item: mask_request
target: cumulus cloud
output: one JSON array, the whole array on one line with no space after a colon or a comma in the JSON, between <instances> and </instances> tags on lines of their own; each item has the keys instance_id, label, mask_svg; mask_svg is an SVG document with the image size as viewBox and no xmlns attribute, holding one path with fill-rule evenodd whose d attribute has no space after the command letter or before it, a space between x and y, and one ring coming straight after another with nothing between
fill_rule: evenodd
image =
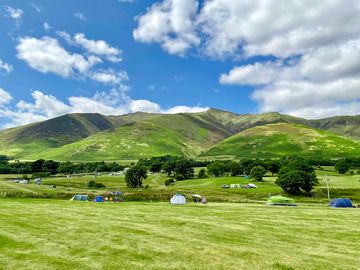
<instances>
[{"instance_id":1,"label":"cumulus cloud","mask_svg":"<svg viewBox=\"0 0 360 270\"><path fill-rule=\"evenodd\" d=\"M216 59L225 59L232 58L238 60L251 59L251 64L237 65L231 70L221 75L218 81L222 84L249 85L255 89L251 96L259 105L259 111L278 111L304 117L316 118L339 114L360 114L360 93L359 89L360 65L358 60L360 56L360 2L355 0L343 1L326 0L319 2L308 0L301 1L291 0L270 1L266 0L253 1L241 0L212 0L202 1L190 0L186 3L174 0L164 0L151 5L145 13L137 17L138 25L133 34L136 41L148 43L158 43L166 51L173 54L184 55L192 49L197 49L201 55ZM185 32L190 35L191 39L183 38ZM173 27L174 19L177 24Z\"/></svg>"},{"instance_id":2,"label":"cumulus cloud","mask_svg":"<svg viewBox=\"0 0 360 270\"><path fill-rule=\"evenodd\" d=\"M9 64L5 62L1 59L0 60L0 74L7 74L11 72L12 72L13 68L12 65Z\"/></svg>"},{"instance_id":3,"label":"cumulus cloud","mask_svg":"<svg viewBox=\"0 0 360 270\"><path fill-rule=\"evenodd\" d=\"M243 55L247 56L260 55L272 55L283 58L305 52L311 49L319 48L329 43L337 43L358 36L360 24L360 2L352 0L346 2L329 0L318 2L307 0L302 1L290 0L269 1L265 0L254 1L238 0L206 0L200 7L200 1L194 0L165 0L154 4L143 14L138 17L138 25L133 33L135 40L147 43L159 43L165 51L175 54L185 54L192 46L196 47L204 54L216 58L222 58L234 55Z\"/></svg>"},{"instance_id":4,"label":"cumulus cloud","mask_svg":"<svg viewBox=\"0 0 360 270\"><path fill-rule=\"evenodd\" d=\"M117 85L129 80L128 74L123 70L116 72L112 69L101 69L90 74L90 78L93 80L104 84Z\"/></svg>"},{"instance_id":5,"label":"cumulus cloud","mask_svg":"<svg viewBox=\"0 0 360 270\"><path fill-rule=\"evenodd\" d=\"M112 62L119 62L122 60L120 56L122 52L120 49L110 46L106 41L102 40L93 40L87 39L83 33L78 33L74 35L73 39L75 43L79 45L85 49L90 53L91 53L102 56L106 56L107 59Z\"/></svg>"},{"instance_id":6,"label":"cumulus cloud","mask_svg":"<svg viewBox=\"0 0 360 270\"><path fill-rule=\"evenodd\" d=\"M27 124L39 121L70 113L93 113L95 112L107 115L118 115L140 111L144 112L161 113L199 112L209 108L197 106L193 107L185 106L178 106L171 108L163 109L158 103L143 99L135 100L130 98L127 94L128 88L120 86L119 88L115 88L107 92L97 92L93 97L75 96L70 96L66 103L53 96L38 90L32 92L33 102L27 102L22 100L16 103L15 107L11 108L9 104L12 100L11 95L4 90L0 89L0 116L10 121L1 128L5 128Z\"/></svg>"},{"instance_id":7,"label":"cumulus cloud","mask_svg":"<svg viewBox=\"0 0 360 270\"><path fill-rule=\"evenodd\" d=\"M163 49L172 54L183 55L193 46L196 46L200 44L200 39L195 32L195 25L196 15L199 4L196 0L166 0L162 2L153 4L144 15L143 14L137 18L138 26L133 32L134 40L147 43L159 43Z\"/></svg>"},{"instance_id":8,"label":"cumulus cloud","mask_svg":"<svg viewBox=\"0 0 360 270\"><path fill-rule=\"evenodd\" d=\"M39 39L31 37L24 37L19 39L19 43L16 47L18 58L25 61L32 68L43 73L53 73L64 77L68 77L75 74L77 72L84 75L92 66L98 62L95 58L86 58L79 54L73 54L67 51L61 46L57 40L49 37L44 37Z\"/></svg>"},{"instance_id":9,"label":"cumulus cloud","mask_svg":"<svg viewBox=\"0 0 360 270\"><path fill-rule=\"evenodd\" d=\"M86 38L85 34L81 33L76 33L73 37L68 33L64 31L56 31L57 35L63 38L70 45L75 46L79 46L84 49L85 49L87 53L93 54L105 58L109 61L114 63L122 61L121 55L123 51L119 49L110 45L104 40L92 40Z\"/></svg>"},{"instance_id":10,"label":"cumulus cloud","mask_svg":"<svg viewBox=\"0 0 360 270\"><path fill-rule=\"evenodd\" d=\"M1 88L0 89L0 107L1 107L8 103L12 100L12 97L10 93Z\"/></svg>"},{"instance_id":11,"label":"cumulus cloud","mask_svg":"<svg viewBox=\"0 0 360 270\"><path fill-rule=\"evenodd\" d=\"M360 78L360 64L355 60L360 58L360 39L356 40L350 40L340 45L334 45L312 50L305 54L297 61L293 63L285 64L266 62L249 65L235 67L227 74L223 74L219 77L221 83L244 85L250 84L257 87L253 93L252 98L259 103L261 111L279 111L290 114L310 118L319 118L339 114L360 114Z\"/></svg>"}]
</instances>

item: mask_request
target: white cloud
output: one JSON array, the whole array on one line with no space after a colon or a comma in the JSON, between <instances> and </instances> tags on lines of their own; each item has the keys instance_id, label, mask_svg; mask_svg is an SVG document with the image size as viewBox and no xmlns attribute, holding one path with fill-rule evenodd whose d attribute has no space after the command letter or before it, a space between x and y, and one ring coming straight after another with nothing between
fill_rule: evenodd
<instances>
[{"instance_id":1,"label":"white cloud","mask_svg":"<svg viewBox=\"0 0 360 270\"><path fill-rule=\"evenodd\" d=\"M298 116L309 118L317 118L329 116L337 114L360 114L360 65L356 59L360 59L360 39L347 41L340 45L332 45L312 50L302 55L299 60L292 63L283 64L266 62L243 66L233 68L228 74L224 74L220 76L220 82L222 83L243 85L250 84L257 87L253 93L252 98L259 103L260 111L278 111Z\"/></svg>"},{"instance_id":2,"label":"white cloud","mask_svg":"<svg viewBox=\"0 0 360 270\"><path fill-rule=\"evenodd\" d=\"M134 40L147 43L153 43L153 42L161 44L162 48L171 54L184 55L192 46L196 46L200 44L200 40L195 33L195 26L194 22L199 3L195 0L166 0L162 2L153 4L146 13L138 17L138 27L133 32Z\"/></svg>"},{"instance_id":3,"label":"white cloud","mask_svg":"<svg viewBox=\"0 0 360 270\"><path fill-rule=\"evenodd\" d=\"M39 39L30 37L19 38L19 42L16 48L18 58L25 61L30 67L43 73L53 73L64 77L68 77L73 75L77 72L84 75L94 64L98 63L95 58L89 58L87 59L83 56L79 54L73 54L67 51L59 44L57 40L49 37L44 37Z\"/></svg>"},{"instance_id":4,"label":"white cloud","mask_svg":"<svg viewBox=\"0 0 360 270\"><path fill-rule=\"evenodd\" d=\"M320 1L304 0L300 2L296 0L283 0L275 1L261 0L257 1L237 0L212 0L204 1L201 6L197 0L165 0L156 3L149 7L145 13L138 17L138 25L133 33L135 40L147 43L159 43L168 53L184 55L191 47L197 47L201 53L216 58L222 58L234 55L250 56L257 55L272 55L283 58L301 53L324 46L330 43L336 43L359 36L360 20L360 1L350 0L345 4L341 1L328 0Z\"/></svg>"},{"instance_id":5,"label":"white cloud","mask_svg":"<svg viewBox=\"0 0 360 270\"><path fill-rule=\"evenodd\" d=\"M12 99L12 97L10 93L1 88L0 89L0 107L2 107L4 105L9 103Z\"/></svg>"},{"instance_id":6,"label":"white cloud","mask_svg":"<svg viewBox=\"0 0 360 270\"><path fill-rule=\"evenodd\" d=\"M360 114L359 102L360 52L360 2L355 0L344 1L330 0L319 1L307 0L250 1L246 0L209 0L205 1L193 0L184 1L178 0L162 0L152 5L137 18L138 25L132 33L136 41L147 43L157 43L170 54L184 55L193 49L199 50L200 55L216 59L231 59L240 60L251 59L252 64L238 65L228 72L221 75L219 81L223 84L249 85L255 88L252 98L258 103L260 111L274 110L305 117L323 117L347 111L342 108L347 108L349 114Z\"/></svg>"},{"instance_id":7,"label":"white cloud","mask_svg":"<svg viewBox=\"0 0 360 270\"><path fill-rule=\"evenodd\" d=\"M85 16L86 15L80 12L76 12L75 11L74 16L79 19L84 21L87 20L87 17Z\"/></svg>"},{"instance_id":8,"label":"white cloud","mask_svg":"<svg viewBox=\"0 0 360 270\"><path fill-rule=\"evenodd\" d=\"M197 107L179 106L166 109L162 109L160 105L151 101L142 99L136 100L131 99L126 93L128 89L123 87L119 87L108 92L98 92L93 97L73 96L69 97L67 103L61 101L55 97L37 90L32 92L33 102L28 102L22 101L17 102L15 109L6 106L12 99L9 93L0 88L0 98L4 97L3 101L7 100L0 108L0 115L4 118L6 118L10 121L2 127L5 128L27 124L51 118L69 113L93 113L95 112L107 115L118 115L140 111L144 112L161 113L197 112L208 109L208 108L196 106Z\"/></svg>"},{"instance_id":9,"label":"white cloud","mask_svg":"<svg viewBox=\"0 0 360 270\"><path fill-rule=\"evenodd\" d=\"M43 27L46 32L50 31L52 27L51 26L49 23L45 22L43 23Z\"/></svg>"},{"instance_id":10,"label":"white cloud","mask_svg":"<svg viewBox=\"0 0 360 270\"><path fill-rule=\"evenodd\" d=\"M13 19L18 20L20 20L23 14L24 14L23 10L11 7L12 6L5 6L5 9L8 15L9 16Z\"/></svg>"},{"instance_id":11,"label":"white cloud","mask_svg":"<svg viewBox=\"0 0 360 270\"><path fill-rule=\"evenodd\" d=\"M87 39L83 33L78 33L74 35L73 41L85 49L90 53L91 53L102 56L106 56L109 61L114 62L119 62L122 60L120 56L122 52L122 51L117 48L110 46L106 41L102 40L93 40Z\"/></svg>"},{"instance_id":12,"label":"white cloud","mask_svg":"<svg viewBox=\"0 0 360 270\"><path fill-rule=\"evenodd\" d=\"M250 65L246 65L238 67L233 68L228 74L222 74L220 77L220 83L225 84L229 84L252 85L261 85L270 83L277 79L279 73L281 69L281 63L265 62L267 63L257 63Z\"/></svg>"},{"instance_id":13,"label":"white cloud","mask_svg":"<svg viewBox=\"0 0 360 270\"><path fill-rule=\"evenodd\" d=\"M0 74L3 73L3 74L7 74L11 72L12 72L13 68L12 65L9 64L5 62L0 59Z\"/></svg>"},{"instance_id":14,"label":"white cloud","mask_svg":"<svg viewBox=\"0 0 360 270\"><path fill-rule=\"evenodd\" d=\"M137 0L118 0L119 3L133 3Z\"/></svg>"},{"instance_id":15,"label":"white cloud","mask_svg":"<svg viewBox=\"0 0 360 270\"><path fill-rule=\"evenodd\" d=\"M91 73L90 78L95 81L100 82L105 84L116 85L120 84L125 81L128 81L129 79L128 75L127 75L126 71L122 70L118 72L116 72L112 69L108 69L104 70L98 70L95 72Z\"/></svg>"}]
</instances>

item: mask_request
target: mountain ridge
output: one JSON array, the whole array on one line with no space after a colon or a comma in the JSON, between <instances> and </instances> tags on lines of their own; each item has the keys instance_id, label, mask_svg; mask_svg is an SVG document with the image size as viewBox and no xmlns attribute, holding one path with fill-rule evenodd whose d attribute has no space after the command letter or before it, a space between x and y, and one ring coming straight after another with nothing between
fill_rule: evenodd
<instances>
[{"instance_id":1,"label":"mountain ridge","mask_svg":"<svg viewBox=\"0 0 360 270\"><path fill-rule=\"evenodd\" d=\"M39 158L52 155L48 154L53 150L58 152L61 147L68 149L70 144L77 148L77 143L97 135L100 141L103 140L99 136L103 135L107 137L109 132L117 133L116 139L122 137L121 128L132 123L145 123L154 125L163 133L168 133L176 145L177 153L194 157L210 149L222 141L238 133L254 127L280 123L298 124L317 129L331 132L351 139L360 142L360 116L335 116L322 119L310 120L274 112L270 112L259 114L239 114L217 109L211 108L204 112L192 113L165 114L138 112L122 115L113 115L107 116L96 113L77 113L64 115L36 123L0 131L0 153L16 158ZM151 132L152 144L156 145L156 131ZM164 150L159 151L155 150L150 153L167 154ZM132 133L128 130L123 128L128 133L124 135ZM120 154L119 159L123 158Z\"/></svg>"}]
</instances>

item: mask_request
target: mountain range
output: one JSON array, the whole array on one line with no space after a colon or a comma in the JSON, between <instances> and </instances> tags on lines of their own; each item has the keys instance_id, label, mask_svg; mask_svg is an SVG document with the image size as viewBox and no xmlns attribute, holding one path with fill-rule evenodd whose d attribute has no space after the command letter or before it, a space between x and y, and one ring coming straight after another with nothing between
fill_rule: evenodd
<instances>
[{"instance_id":1,"label":"mountain range","mask_svg":"<svg viewBox=\"0 0 360 270\"><path fill-rule=\"evenodd\" d=\"M337 158L358 155L360 148L360 116L339 116L316 120L309 120L274 112L259 114L240 114L214 109L210 109L204 112L196 113L164 114L144 113L140 112L117 116L107 116L95 113L65 115L44 121L27 125L0 131L0 153L16 159L31 160L42 158L63 161L135 160L141 158L164 155L184 155L189 157L212 158L252 158L279 157L287 155L314 156L328 158Z\"/></svg>"}]
</instances>

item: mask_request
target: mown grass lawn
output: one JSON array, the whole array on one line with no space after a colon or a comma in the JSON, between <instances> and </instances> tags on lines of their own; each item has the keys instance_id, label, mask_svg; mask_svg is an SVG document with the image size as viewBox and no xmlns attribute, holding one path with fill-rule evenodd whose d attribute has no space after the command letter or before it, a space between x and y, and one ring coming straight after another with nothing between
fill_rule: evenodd
<instances>
[{"instance_id":1,"label":"mown grass lawn","mask_svg":"<svg viewBox=\"0 0 360 270\"><path fill-rule=\"evenodd\" d=\"M56 200L17 199L0 199L0 269L359 269L360 261L359 253L360 247L360 209L329 209L324 206L270 207L254 204L231 204L212 203L205 205L188 204L184 206L172 206L167 203L142 203L98 204L90 202L75 202Z\"/></svg>"}]
</instances>

